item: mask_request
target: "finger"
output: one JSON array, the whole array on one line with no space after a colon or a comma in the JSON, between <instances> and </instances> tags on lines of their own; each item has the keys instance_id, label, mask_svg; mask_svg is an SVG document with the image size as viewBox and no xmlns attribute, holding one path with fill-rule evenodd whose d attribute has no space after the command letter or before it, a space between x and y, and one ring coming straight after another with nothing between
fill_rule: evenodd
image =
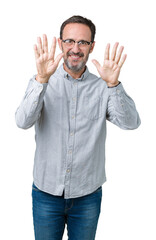
<instances>
[{"instance_id":1,"label":"finger","mask_svg":"<svg viewBox=\"0 0 156 240\"><path fill-rule=\"evenodd\" d=\"M120 62L121 55L124 49L124 47L122 45L119 50L118 55L116 57L115 61L118 65L119 60Z\"/></svg>"},{"instance_id":2,"label":"finger","mask_svg":"<svg viewBox=\"0 0 156 240\"><path fill-rule=\"evenodd\" d=\"M93 59L92 61L95 66L96 66L97 70L99 70L101 66L99 62L97 60Z\"/></svg>"},{"instance_id":3,"label":"finger","mask_svg":"<svg viewBox=\"0 0 156 240\"><path fill-rule=\"evenodd\" d=\"M116 56L117 46L118 48L119 43L117 41L114 45L114 46L112 50L111 56L111 60L113 60L113 62Z\"/></svg>"},{"instance_id":4,"label":"finger","mask_svg":"<svg viewBox=\"0 0 156 240\"><path fill-rule=\"evenodd\" d=\"M122 58L118 65L120 68L122 67L127 57L126 53Z\"/></svg>"},{"instance_id":5,"label":"finger","mask_svg":"<svg viewBox=\"0 0 156 240\"><path fill-rule=\"evenodd\" d=\"M34 51L36 60L38 57L39 59L39 55L40 56L38 52L37 45L35 43L34 47Z\"/></svg>"},{"instance_id":6,"label":"finger","mask_svg":"<svg viewBox=\"0 0 156 240\"><path fill-rule=\"evenodd\" d=\"M48 53L48 42L46 34L44 34L43 37L43 48L44 52Z\"/></svg>"},{"instance_id":7,"label":"finger","mask_svg":"<svg viewBox=\"0 0 156 240\"><path fill-rule=\"evenodd\" d=\"M41 55L43 52L42 46L42 42L40 37L37 38L38 46L38 50Z\"/></svg>"},{"instance_id":8,"label":"finger","mask_svg":"<svg viewBox=\"0 0 156 240\"><path fill-rule=\"evenodd\" d=\"M108 43L106 47L104 56L104 60L109 60L109 56L110 44Z\"/></svg>"},{"instance_id":9,"label":"finger","mask_svg":"<svg viewBox=\"0 0 156 240\"><path fill-rule=\"evenodd\" d=\"M54 37L52 41L52 45L50 51L50 58L54 59L55 52L56 48L56 37Z\"/></svg>"}]
</instances>

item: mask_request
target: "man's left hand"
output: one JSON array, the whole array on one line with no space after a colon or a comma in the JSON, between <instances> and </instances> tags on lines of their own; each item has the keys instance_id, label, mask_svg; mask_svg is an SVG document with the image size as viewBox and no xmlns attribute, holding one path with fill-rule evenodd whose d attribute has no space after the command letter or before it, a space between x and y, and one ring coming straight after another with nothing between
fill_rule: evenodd
<instances>
[{"instance_id":1,"label":"man's left hand","mask_svg":"<svg viewBox=\"0 0 156 240\"><path fill-rule=\"evenodd\" d=\"M125 53L121 59L121 56L124 48L122 45L120 48L117 55L117 49L119 44L120 43L116 42L112 50L111 57L109 55L110 48L110 44L107 44L105 52L104 61L104 63L102 67L99 62L96 60L95 59L93 60L92 61L96 67L102 79L106 82L109 87L113 87L119 84L118 78L120 73L120 70L126 59L127 55Z\"/></svg>"}]
</instances>

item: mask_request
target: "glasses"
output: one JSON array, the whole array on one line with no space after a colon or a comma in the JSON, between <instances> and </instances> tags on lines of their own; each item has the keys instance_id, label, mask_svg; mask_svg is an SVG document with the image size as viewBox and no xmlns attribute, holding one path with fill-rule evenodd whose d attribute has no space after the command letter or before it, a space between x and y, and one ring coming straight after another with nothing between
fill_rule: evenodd
<instances>
[{"instance_id":1,"label":"glasses","mask_svg":"<svg viewBox=\"0 0 156 240\"><path fill-rule=\"evenodd\" d=\"M84 48L85 48L91 44L93 43L91 42L89 42L84 40L76 41L72 39L65 39L67 40L62 40L62 41L65 45L67 48L73 48L76 42L78 44L79 48L83 49Z\"/></svg>"}]
</instances>

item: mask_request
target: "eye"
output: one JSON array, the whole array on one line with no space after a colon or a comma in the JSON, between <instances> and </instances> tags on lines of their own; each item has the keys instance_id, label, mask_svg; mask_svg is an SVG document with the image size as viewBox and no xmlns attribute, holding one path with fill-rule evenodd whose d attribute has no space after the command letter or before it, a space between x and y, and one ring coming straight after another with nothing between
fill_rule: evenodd
<instances>
[{"instance_id":1,"label":"eye","mask_svg":"<svg viewBox=\"0 0 156 240\"><path fill-rule=\"evenodd\" d=\"M71 39L67 39L66 38L65 43L69 43L69 44L74 42L75 41Z\"/></svg>"},{"instance_id":2,"label":"eye","mask_svg":"<svg viewBox=\"0 0 156 240\"><path fill-rule=\"evenodd\" d=\"M82 40L78 42L80 45L88 45L88 42L84 40Z\"/></svg>"}]
</instances>

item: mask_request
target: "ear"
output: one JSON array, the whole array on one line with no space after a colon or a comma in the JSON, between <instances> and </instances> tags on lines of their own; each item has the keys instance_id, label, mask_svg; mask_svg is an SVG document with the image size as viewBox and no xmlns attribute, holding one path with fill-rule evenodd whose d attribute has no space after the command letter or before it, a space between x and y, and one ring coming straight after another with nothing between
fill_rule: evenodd
<instances>
[{"instance_id":1,"label":"ear","mask_svg":"<svg viewBox=\"0 0 156 240\"><path fill-rule=\"evenodd\" d=\"M91 45L90 53L92 53L95 45L95 40Z\"/></svg>"},{"instance_id":2,"label":"ear","mask_svg":"<svg viewBox=\"0 0 156 240\"><path fill-rule=\"evenodd\" d=\"M61 51L62 51L62 41L59 37L58 39L58 44Z\"/></svg>"}]
</instances>

